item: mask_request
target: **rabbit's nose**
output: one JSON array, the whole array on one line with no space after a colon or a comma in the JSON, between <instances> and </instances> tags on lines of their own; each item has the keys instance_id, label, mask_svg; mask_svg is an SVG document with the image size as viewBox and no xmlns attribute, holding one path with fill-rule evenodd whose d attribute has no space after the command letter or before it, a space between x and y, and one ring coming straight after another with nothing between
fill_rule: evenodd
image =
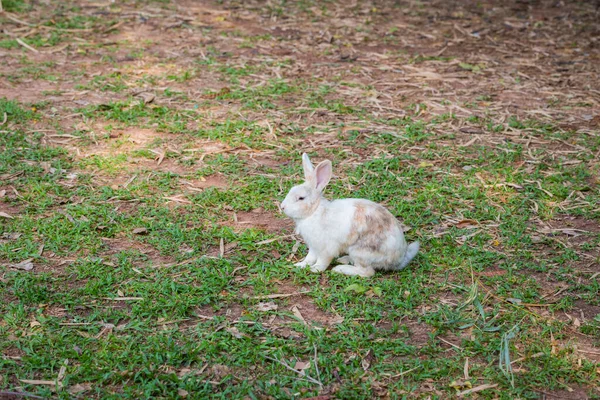
<instances>
[{"instance_id":1,"label":"rabbit's nose","mask_svg":"<svg viewBox=\"0 0 600 400\"><path fill-rule=\"evenodd\" d=\"M280 206L281 211L284 211L285 209L285 204L283 203L281 203Z\"/></svg>"}]
</instances>

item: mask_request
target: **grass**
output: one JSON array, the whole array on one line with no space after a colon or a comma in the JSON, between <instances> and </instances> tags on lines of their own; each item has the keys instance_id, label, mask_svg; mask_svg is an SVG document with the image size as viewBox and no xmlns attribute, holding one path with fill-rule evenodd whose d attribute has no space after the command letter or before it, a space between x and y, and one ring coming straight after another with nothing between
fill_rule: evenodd
<instances>
[{"instance_id":1,"label":"grass","mask_svg":"<svg viewBox=\"0 0 600 400\"><path fill-rule=\"evenodd\" d=\"M321 382L336 382L336 374L345 377L337 395L372 396L385 375L417 368L409 380L386 383L388 390L410 390L418 382L433 377L449 384L461 375L463 357L481 360L473 369L474 385L491 379L511 388L511 379L516 380L509 396L527 396L529 385L550 385L556 373L573 383L582 382L581 377L596 374L593 364L586 362L577 370L534 338L560 331L562 324L554 322L553 329L516 304L508 311L482 290L470 295L469 276L497 263L508 272L502 279L480 278L483 287L495 287L496 296L532 303L538 301L541 288L518 271L539 266L530 260L531 240L525 228L530 215L523 213L523 201L546 201L549 195L531 186L518 195L512 188L490 194L506 198L503 205L495 208L473 174L436 176L435 168L410 164L420 161L409 157L374 159L342 174L356 184L363 176L373 176L353 193L338 181L330 188L333 197L353 195L387 202L388 208L419 229L408 236L421 238L426 250L412 268L398 274L383 274L368 282L341 276L328 276L328 284L322 285L318 276L290 268L285 259L273 259L270 250L286 255L291 253L293 242L275 242L267 248L256 243L273 236L259 230L234 231L221 225L223 208L243 211L263 206L272 211L271 201L283 195L276 180L244 176L249 164L242 160L211 158L209 172L224 171L230 180L244 182L225 189L211 189L188 197L193 204L172 208L165 206L163 196L178 194L177 175L154 175L152 182L139 180L124 190L90 184L66 188L61 179L79 164L58 148L40 145L41 136L28 141L22 130L35 114L13 102L4 100L2 105L14 123L15 131L4 143L3 175L24 173L13 180L24 209L2 226L3 234L20 234L19 238L2 243L0 250L12 263L32 257L36 265L50 265L64 257L74 260L54 273L28 273L6 269L2 285L4 296L2 335L14 339L4 342L3 349L18 349L21 360L3 360L3 370L16 372L21 380L36 377L53 380L63 360L74 360L64 387L85 382L94 382L89 395L106 396L117 386L125 397L165 396L178 390L208 395L219 389L220 396L266 395L287 397L297 393L314 393L319 387L283 372L280 365L268 360L313 360L308 375L317 376L312 353L316 345ZM318 329L299 323L289 311L258 312L252 297L272 293L275 281L310 288L309 297L320 314L332 319L331 309L343 317L342 323ZM499 149L489 153L475 149L479 156L470 163L484 165L491 181L502 179L525 185L525 179L541 179L547 191L563 200L568 195L558 178L538 174L518 175L507 169L506 153ZM450 227L446 235L434 239L427 231L443 223L443 216L462 207L464 200L472 205L462 211L464 218L480 221L501 221L495 234L476 235L460 246L453 244L469 230ZM545 369L531 360L530 371L508 378L495 366L500 349L509 355L516 351L507 337L515 325L522 328L512 337L520 340L520 354L544 353ZM246 126L226 123L199 135L236 144ZM414 346L402 321L409 319L431 328L424 347ZM112 114L113 106L100 116L134 125L155 115L135 106L136 118ZM224 258L197 257L218 247L221 237L225 243L238 242L238 250ZM441 337L469 329L472 340L454 342L462 347L451 354ZM266 321L272 316L294 330L300 341L281 338ZM447 292L459 305L470 298L469 305L432 307L428 300ZM556 167L559 174L569 176L575 185L589 176L577 167ZM379 361L365 380L361 360L368 351ZM214 369L211 384L192 375L207 364ZM123 212L115 209L115 201L137 200L134 207ZM46 159L60 172L49 175L38 165ZM234 321L223 314L230 306L244 310ZM497 242L512 249L510 257L491 250ZM201 309L218 315L212 320L197 319ZM570 253L548 262L563 263L578 256ZM243 282L231 278L234 270L243 267ZM136 227L146 227L149 234L140 237L132 233ZM156 257L178 264L174 267L162 267ZM414 128L409 121L405 132L424 132L424 127ZM280 299L278 303L283 310L294 302ZM378 328L378 324L396 320L389 329ZM105 300L119 297L135 297L132 301ZM377 142L389 145L390 138L382 135ZM565 277L574 271L567 268L556 276ZM419 133L413 139L418 143L428 139ZM49 389L37 388L37 394L50 395ZM126 243L113 250L112 240ZM592 294L596 287L577 289ZM359 284L361 294L348 289ZM157 249L150 256L142 249ZM74 325L61 325L67 317ZM185 244L192 253L179 251ZM298 178L287 178L285 187ZM297 175L295 164L288 171ZM72 198L84 199L74 204Z\"/></svg>"},{"instance_id":2,"label":"grass","mask_svg":"<svg viewBox=\"0 0 600 400\"><path fill-rule=\"evenodd\" d=\"M598 282L591 268L598 263L600 194L595 180L600 137L521 115L497 116L492 111L471 116L432 112L425 100L405 95L391 117L366 98L382 99L368 80L358 81L359 64L330 76L321 75L321 66L303 65L311 74L296 73L299 65L288 58L256 52L248 60L229 52L233 47L247 51L279 43L275 35L221 30L218 16L210 27L185 24L185 29L221 40L237 40L231 48L210 44L203 57L181 53L169 67L156 60L156 40L119 42L91 57L85 52L76 53L102 72L94 74L77 64L65 65L9 53L17 66L5 75L16 86L47 80L58 84L48 94L65 100L33 103L0 97L0 163L0 256L0 389L58 398L309 398L321 395L342 398L449 398L482 385L493 385L471 397L536 399L545 391L579 390L597 398L598 365L579 350L597 349L600 329ZM399 272L381 273L367 280L326 273L318 275L290 266L307 252L276 205L301 178L300 155L306 149L315 160L332 158L336 176L326 191L329 198L361 197L382 203L407 226L406 239L421 241L423 251L409 268ZM57 28L61 40L73 44L74 28L89 40L109 22L95 17L65 18L82 12L70 2L51 20L42 17L38 23ZM301 3L268 11L272 16L297 15L316 20L329 13L331 4ZM472 61L455 66L476 76L494 73L491 64ZM405 57L407 64L451 63L454 55ZM146 105L129 93L151 84L156 100ZM6 9L25 18L26 2L2 2ZM131 66L116 63L117 54L137 54ZM495 98L487 95L468 105L475 111ZM152 1L152 13L169 12L171 5ZM39 48L49 44L33 34L27 43ZM35 269L26 272L13 265L30 259ZM369 19L386 13L369 8ZM168 35L180 35L177 27L163 31Z\"/></svg>"}]
</instances>

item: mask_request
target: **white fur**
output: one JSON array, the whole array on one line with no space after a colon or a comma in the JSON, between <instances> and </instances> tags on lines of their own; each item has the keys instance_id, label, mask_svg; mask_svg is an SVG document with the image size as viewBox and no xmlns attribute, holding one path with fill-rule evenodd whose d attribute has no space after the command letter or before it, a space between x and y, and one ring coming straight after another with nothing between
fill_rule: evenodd
<instances>
[{"instance_id":1,"label":"white fur","mask_svg":"<svg viewBox=\"0 0 600 400\"><path fill-rule=\"evenodd\" d=\"M281 205L281 210L296 221L296 230L305 241L309 249L307 257L295 265L301 267L309 267L314 272L321 272L327 269L334 258L348 254L337 261L343 263L332 270L344 274L366 277L371 277L376 269L397 270L404 268L416 255L419 249L418 241L407 246L400 224L389 213L376 203L362 199L344 199L329 201L322 196L322 191L329 181L332 173L330 161L326 160L314 168L307 155L303 154L303 166L306 182L291 189ZM359 207L366 217L381 217L383 213L387 221L393 221L385 232L377 232L375 226L362 226L355 221L356 212Z\"/></svg>"}]
</instances>

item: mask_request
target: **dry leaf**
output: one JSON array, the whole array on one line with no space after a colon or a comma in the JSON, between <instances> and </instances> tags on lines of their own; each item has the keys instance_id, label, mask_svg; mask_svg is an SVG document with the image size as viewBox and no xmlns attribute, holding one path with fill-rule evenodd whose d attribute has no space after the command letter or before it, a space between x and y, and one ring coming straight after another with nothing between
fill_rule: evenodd
<instances>
[{"instance_id":1,"label":"dry leaf","mask_svg":"<svg viewBox=\"0 0 600 400\"><path fill-rule=\"evenodd\" d=\"M220 364L216 364L211 367L211 371L214 376L218 378L221 378L231 374L231 370L228 366Z\"/></svg>"},{"instance_id":2,"label":"dry leaf","mask_svg":"<svg viewBox=\"0 0 600 400\"><path fill-rule=\"evenodd\" d=\"M418 72L408 74L408 76L413 77L422 78L426 80L441 80L443 79L442 75L439 74L435 72L423 70Z\"/></svg>"},{"instance_id":3,"label":"dry leaf","mask_svg":"<svg viewBox=\"0 0 600 400\"><path fill-rule=\"evenodd\" d=\"M10 268L23 270L28 271L33 270L34 266L32 262L33 258L31 258L16 264L9 264L8 267Z\"/></svg>"},{"instance_id":4,"label":"dry leaf","mask_svg":"<svg viewBox=\"0 0 600 400\"><path fill-rule=\"evenodd\" d=\"M477 386L471 389L465 390L456 394L459 397L465 396L465 395L481 391L492 388L494 388L499 385L497 384L485 384Z\"/></svg>"},{"instance_id":5,"label":"dry leaf","mask_svg":"<svg viewBox=\"0 0 600 400\"><path fill-rule=\"evenodd\" d=\"M292 293L279 293L267 295L253 296L252 299L269 299L282 298L294 296L303 294L310 293L310 290L303 290L305 291L301 291Z\"/></svg>"},{"instance_id":6,"label":"dry leaf","mask_svg":"<svg viewBox=\"0 0 600 400\"><path fill-rule=\"evenodd\" d=\"M14 217L8 214L9 213L1 212L0 210L0 217L6 218L9 219L13 219Z\"/></svg>"},{"instance_id":7,"label":"dry leaf","mask_svg":"<svg viewBox=\"0 0 600 400\"><path fill-rule=\"evenodd\" d=\"M103 297L102 299L108 300L119 301L127 301L131 300L132 301L140 301L145 299L142 297L117 297L113 298L109 297Z\"/></svg>"},{"instance_id":8,"label":"dry leaf","mask_svg":"<svg viewBox=\"0 0 600 400\"><path fill-rule=\"evenodd\" d=\"M134 228L132 231L132 233L140 235L144 235L148 233L148 229L143 227L138 227L140 228Z\"/></svg>"},{"instance_id":9,"label":"dry leaf","mask_svg":"<svg viewBox=\"0 0 600 400\"><path fill-rule=\"evenodd\" d=\"M331 325L343 323L345 319L344 317L336 313L335 316L335 317L329 319L328 323Z\"/></svg>"},{"instance_id":10,"label":"dry leaf","mask_svg":"<svg viewBox=\"0 0 600 400\"><path fill-rule=\"evenodd\" d=\"M182 378L189 375L190 376L196 376L201 375L208 366L208 364L205 364L202 368L198 369L184 368L180 369L177 373L178 378Z\"/></svg>"},{"instance_id":11,"label":"dry leaf","mask_svg":"<svg viewBox=\"0 0 600 400\"><path fill-rule=\"evenodd\" d=\"M485 133L482 129L469 127L464 127L459 129L460 132L470 134L481 134Z\"/></svg>"},{"instance_id":12,"label":"dry leaf","mask_svg":"<svg viewBox=\"0 0 600 400\"><path fill-rule=\"evenodd\" d=\"M247 335L241 332L235 327L230 327L225 330L234 336L234 337L239 338L247 337Z\"/></svg>"},{"instance_id":13,"label":"dry leaf","mask_svg":"<svg viewBox=\"0 0 600 400\"><path fill-rule=\"evenodd\" d=\"M375 360L372 350L369 350L366 355L365 355L361 361L361 365L364 371L368 371L367 370L372 364Z\"/></svg>"},{"instance_id":14,"label":"dry leaf","mask_svg":"<svg viewBox=\"0 0 600 400\"><path fill-rule=\"evenodd\" d=\"M295 364L294 369L300 372L301 375L304 375L304 370L309 369L311 364L309 363L311 362L297 361Z\"/></svg>"},{"instance_id":15,"label":"dry leaf","mask_svg":"<svg viewBox=\"0 0 600 400\"><path fill-rule=\"evenodd\" d=\"M265 312L269 311L276 310L278 309L278 305L273 302L260 302L256 307L257 310L260 311Z\"/></svg>"},{"instance_id":16,"label":"dry leaf","mask_svg":"<svg viewBox=\"0 0 600 400\"><path fill-rule=\"evenodd\" d=\"M117 325L115 328L116 331L122 331L126 329L128 324L129 323L124 323Z\"/></svg>"},{"instance_id":17,"label":"dry leaf","mask_svg":"<svg viewBox=\"0 0 600 400\"><path fill-rule=\"evenodd\" d=\"M183 198L180 196L184 196L182 193L181 195L173 196L168 196L170 197L165 196L164 199L180 203L187 204L193 204L193 202Z\"/></svg>"},{"instance_id":18,"label":"dry leaf","mask_svg":"<svg viewBox=\"0 0 600 400\"><path fill-rule=\"evenodd\" d=\"M478 226L478 222L474 220L470 219L464 219L466 220L462 220L455 224L455 227L462 229L464 228L469 229L474 228Z\"/></svg>"},{"instance_id":19,"label":"dry leaf","mask_svg":"<svg viewBox=\"0 0 600 400\"><path fill-rule=\"evenodd\" d=\"M72 386L68 389L68 392L73 395L87 391L91 390L93 384L89 383L83 383L81 384L76 384Z\"/></svg>"},{"instance_id":20,"label":"dry leaf","mask_svg":"<svg viewBox=\"0 0 600 400\"><path fill-rule=\"evenodd\" d=\"M34 380L20 379L20 382L22 382L26 384L35 385L56 385L56 383L55 381L47 380Z\"/></svg>"},{"instance_id":21,"label":"dry leaf","mask_svg":"<svg viewBox=\"0 0 600 400\"><path fill-rule=\"evenodd\" d=\"M187 397L189 393L186 390L179 388L177 392L179 396L183 397Z\"/></svg>"},{"instance_id":22,"label":"dry leaf","mask_svg":"<svg viewBox=\"0 0 600 400\"><path fill-rule=\"evenodd\" d=\"M155 96L153 93L147 92L141 92L143 93L139 93L136 97L140 98L144 104L147 104L153 102L155 98Z\"/></svg>"},{"instance_id":23,"label":"dry leaf","mask_svg":"<svg viewBox=\"0 0 600 400\"><path fill-rule=\"evenodd\" d=\"M306 321L300 312L297 306L293 306L291 309L291 310L295 317L299 319L304 325L308 325Z\"/></svg>"}]
</instances>

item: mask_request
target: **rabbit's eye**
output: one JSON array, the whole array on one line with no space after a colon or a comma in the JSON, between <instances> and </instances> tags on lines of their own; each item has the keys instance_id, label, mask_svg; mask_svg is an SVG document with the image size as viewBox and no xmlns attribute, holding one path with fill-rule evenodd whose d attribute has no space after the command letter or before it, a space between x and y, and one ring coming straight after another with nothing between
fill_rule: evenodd
<instances>
[{"instance_id":1,"label":"rabbit's eye","mask_svg":"<svg viewBox=\"0 0 600 400\"><path fill-rule=\"evenodd\" d=\"M305 197L298 197L298 200L301 201L305 199Z\"/></svg>"}]
</instances>

